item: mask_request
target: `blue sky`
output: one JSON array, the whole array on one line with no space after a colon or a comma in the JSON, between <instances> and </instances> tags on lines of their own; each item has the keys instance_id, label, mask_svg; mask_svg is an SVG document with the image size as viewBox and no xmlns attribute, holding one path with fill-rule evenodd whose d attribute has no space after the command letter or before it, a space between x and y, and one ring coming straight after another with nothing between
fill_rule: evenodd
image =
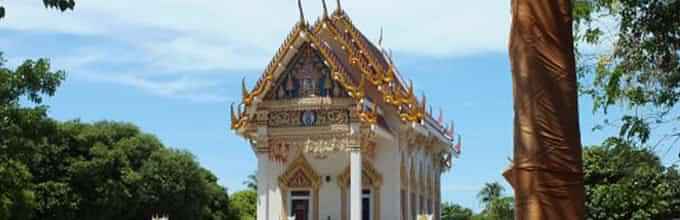
<instances>
[{"instance_id":1,"label":"blue sky","mask_svg":"<svg viewBox=\"0 0 680 220\"><path fill-rule=\"evenodd\" d=\"M295 1L253 0L249 1L169 0L160 2L91 0L79 1L75 11L64 13L44 9L40 0L26 1L2 1L8 10L7 17L0 22L0 49L13 67L26 58L48 57L52 60L53 68L68 71L67 79L55 97L48 100L51 116L61 120L80 119L84 121L110 120L132 122L147 132L156 134L166 145L190 150L202 164L217 175L221 184L233 191L243 189L242 181L256 169L256 159L246 142L229 131L228 105L240 98L240 79L245 76L252 85L299 16ZM457 129L463 136L463 153L452 170L444 175L442 184L443 198L478 210L480 205L475 196L485 182L496 181L503 183L508 194L512 191L500 175L512 153L512 104L511 77L506 50L510 18L509 1L492 0L470 1L432 0L427 1L383 0L362 1L345 0L342 5L367 36L376 40L380 26L385 30L384 46L393 50L396 63L405 77L413 80L419 93L424 91L435 108L443 108L446 118L455 120ZM592 114L589 99L581 101L581 119L584 145L596 144L612 131L591 132L593 125L603 119ZM307 18L311 20L320 14L321 1L303 1ZM330 9L335 8L334 1L329 0Z\"/></svg>"}]
</instances>

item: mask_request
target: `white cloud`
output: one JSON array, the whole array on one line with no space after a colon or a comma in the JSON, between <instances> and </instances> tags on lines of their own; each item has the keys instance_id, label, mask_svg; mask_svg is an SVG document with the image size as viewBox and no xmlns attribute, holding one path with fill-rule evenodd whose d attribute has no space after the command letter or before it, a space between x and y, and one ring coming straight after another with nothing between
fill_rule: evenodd
<instances>
[{"instance_id":1,"label":"white cloud","mask_svg":"<svg viewBox=\"0 0 680 220\"><path fill-rule=\"evenodd\" d=\"M237 70L255 68L262 65L262 53L254 53L248 50L258 50L258 48L237 46L229 46L227 41L214 42L213 39L206 39L200 36L185 36L176 38L166 42L145 42L141 45L147 53L151 60L152 67L155 67L170 71L185 71L212 70L216 69L227 70Z\"/></svg>"},{"instance_id":2,"label":"white cloud","mask_svg":"<svg viewBox=\"0 0 680 220\"><path fill-rule=\"evenodd\" d=\"M225 50L225 55L236 51L233 45L245 45L260 52L260 57L251 59L264 66L268 57L264 56L272 54L298 18L297 7L294 0L277 1L267 0L231 1L196 0L132 1L87 0L78 2L75 10L56 17L56 11L44 9L39 1L20 1L6 2L10 14L3 28L26 30L39 30L56 31L81 34L97 34L127 38L131 40L152 40L143 38L145 29L157 29L177 32L182 38L175 40L185 44L190 40L201 41L202 46L211 46L212 51ZM398 51L429 55L461 55L484 51L494 51L505 50L510 21L509 1L493 0L467 1L437 0L421 1L399 0L373 0L369 1L345 0L343 5L358 26L371 38L376 38L380 26L385 28L385 44ZM310 20L321 14L320 1L304 1L306 17ZM161 42L135 42L146 44L158 43L156 48L151 50L171 50L178 45ZM210 62L218 62L198 53L196 59L205 59ZM330 10L335 8L333 1L329 1ZM185 48L179 47L177 52L187 52Z\"/></svg>"},{"instance_id":3,"label":"white cloud","mask_svg":"<svg viewBox=\"0 0 680 220\"><path fill-rule=\"evenodd\" d=\"M199 80L185 77L169 80L152 80L139 76L127 74L98 74L96 75L84 75L91 80L101 82L109 82L141 89L156 95L167 97L186 99L191 101L202 102L223 102L228 101L226 97L217 95L209 90L215 89L220 84L210 80Z\"/></svg>"},{"instance_id":4,"label":"white cloud","mask_svg":"<svg viewBox=\"0 0 680 220\"><path fill-rule=\"evenodd\" d=\"M118 78L102 77L98 78L144 89L163 96L181 96L194 89L193 85L211 86L207 83L196 79L196 72L261 72L299 17L295 0L251 0L247 1L227 0L165 0L161 1L105 0L78 0L75 10L62 13L55 10L45 10L40 0L3 1L9 13L0 23L0 30L25 32L56 33L95 39L102 39L102 43L88 43L85 49L78 48L75 54L56 55L52 57L55 63L63 62L69 70L87 68L82 66L103 64L125 66L131 61L142 64L141 69L125 70L123 76ZM466 1L438 0L419 1L401 0L343 0L343 6L357 26L371 39L376 39L381 26L385 29L384 45L396 52L424 56L461 56L478 53L504 51L510 20L509 1L493 0ZM321 14L321 1L304 1L305 14L309 21ZM177 76L172 82L156 80L146 74L157 75L167 73ZM111 47L120 44L128 45L131 51ZM328 0L330 11L336 7L334 1ZM86 75L92 79L94 75L105 75L95 71ZM79 48L80 42L70 42ZM23 45L29 49L33 45ZM213 100L223 99L216 96Z\"/></svg>"}]
</instances>

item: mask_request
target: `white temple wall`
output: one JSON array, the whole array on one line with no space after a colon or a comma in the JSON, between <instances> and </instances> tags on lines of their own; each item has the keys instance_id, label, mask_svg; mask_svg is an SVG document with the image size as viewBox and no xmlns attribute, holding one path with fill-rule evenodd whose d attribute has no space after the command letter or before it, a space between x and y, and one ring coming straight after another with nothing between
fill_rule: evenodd
<instances>
[{"instance_id":1,"label":"white temple wall","mask_svg":"<svg viewBox=\"0 0 680 220\"><path fill-rule=\"evenodd\" d=\"M380 207L381 219L398 219L401 213L400 200L401 181L399 169L401 156L395 140L384 140L379 142L375 156L372 161L373 165L383 178L383 183L380 193ZM322 179L322 183L319 190L319 220L325 220L330 219L337 220L341 218L340 190L337 177L349 166L349 152L337 152L329 154L326 159L318 159L309 154L305 154L307 160L313 168ZM279 220L284 209L289 207L282 207L281 192L278 183L278 179L297 156L290 156L289 161L285 164L270 161L266 154L258 154L258 206L257 210L258 220ZM325 179L330 175L330 183Z\"/></svg>"},{"instance_id":2,"label":"white temple wall","mask_svg":"<svg viewBox=\"0 0 680 220\"><path fill-rule=\"evenodd\" d=\"M278 178L285 170L285 165L270 161L265 153L258 155L258 169L257 173L258 179L258 206L257 208L258 212L257 220L280 220L283 209L281 201L281 195L278 183ZM259 215L262 211L263 215Z\"/></svg>"},{"instance_id":3,"label":"white temple wall","mask_svg":"<svg viewBox=\"0 0 680 220\"><path fill-rule=\"evenodd\" d=\"M380 201L381 199L381 220L393 219L398 220L401 213L400 208L400 156L397 140L388 140L380 139L378 143L378 148L374 162L374 166L381 174L383 178L383 184L381 188Z\"/></svg>"},{"instance_id":4,"label":"white temple wall","mask_svg":"<svg viewBox=\"0 0 680 220\"><path fill-rule=\"evenodd\" d=\"M307 158L310 164L317 173L322 179L322 183L319 192L319 220L327 220L329 216L331 220L339 220L341 217L340 190L337 177L349 164L349 152L337 152L328 155L328 157L324 159L316 159L307 155ZM330 182L326 181L326 176L330 176Z\"/></svg>"}]
</instances>

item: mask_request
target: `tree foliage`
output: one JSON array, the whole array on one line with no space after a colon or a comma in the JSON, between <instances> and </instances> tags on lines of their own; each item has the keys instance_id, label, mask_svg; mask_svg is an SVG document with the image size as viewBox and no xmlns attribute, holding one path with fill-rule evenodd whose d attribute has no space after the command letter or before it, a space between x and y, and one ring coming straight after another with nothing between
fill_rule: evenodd
<instances>
[{"instance_id":1,"label":"tree foliage","mask_svg":"<svg viewBox=\"0 0 680 220\"><path fill-rule=\"evenodd\" d=\"M444 202L441 207L442 207L442 220L468 220L472 218L474 214L472 210L468 208L463 207L457 204L452 203Z\"/></svg>"},{"instance_id":2,"label":"tree foliage","mask_svg":"<svg viewBox=\"0 0 680 220\"><path fill-rule=\"evenodd\" d=\"M234 216L239 220L256 220L257 200L257 192L253 190L248 189L234 193L231 197L230 200L231 209Z\"/></svg>"},{"instance_id":3,"label":"tree foliage","mask_svg":"<svg viewBox=\"0 0 680 220\"><path fill-rule=\"evenodd\" d=\"M245 184L247 188L254 191L257 191L257 178L256 174L250 174L249 176L248 174L246 181L243 182L244 186Z\"/></svg>"},{"instance_id":4,"label":"tree foliage","mask_svg":"<svg viewBox=\"0 0 680 220\"><path fill-rule=\"evenodd\" d=\"M491 182L484 185L484 186L477 195L478 198L484 207L481 213L477 215L473 215L471 219L490 220L509 220L514 219L514 197L507 197L502 195L504 190L505 190L501 184L497 182Z\"/></svg>"},{"instance_id":5,"label":"tree foliage","mask_svg":"<svg viewBox=\"0 0 680 220\"><path fill-rule=\"evenodd\" d=\"M623 116L619 119L621 123L611 123L607 120L604 124L613 124L620 128L619 137L638 144L643 144L649 140L652 135L652 128L657 124L669 124L676 129L680 118L676 106L680 98L680 12L680 1L674 0L577 0L574 9L577 42L594 45L598 50L581 52L579 58L579 71L583 93L592 97L594 102L594 111L608 112L609 108L623 106ZM680 132L673 131L665 136L679 140Z\"/></svg>"},{"instance_id":6,"label":"tree foliage","mask_svg":"<svg viewBox=\"0 0 680 220\"><path fill-rule=\"evenodd\" d=\"M593 219L669 219L673 217L680 217L680 178L677 167L664 167L657 156L647 149L634 148L628 143L613 139L605 143L605 145L587 148L584 152L584 163L588 218Z\"/></svg>"},{"instance_id":7,"label":"tree foliage","mask_svg":"<svg viewBox=\"0 0 680 220\"><path fill-rule=\"evenodd\" d=\"M0 54L0 219L146 219L155 214L166 214L175 219L229 219L228 196L226 190L217 184L217 178L198 164L190 153L167 148L153 135L143 133L133 124L103 121L90 124L77 121L59 122L47 116L47 106L41 104L43 96L53 96L64 77L63 71L51 71L48 60L42 59L36 61L28 60L13 70L4 66L5 62ZM26 101L32 104L28 107L21 104Z\"/></svg>"},{"instance_id":8,"label":"tree foliage","mask_svg":"<svg viewBox=\"0 0 680 220\"><path fill-rule=\"evenodd\" d=\"M498 197L490 202L488 206L483 214L485 214L487 219L496 220L513 220L515 216L514 215L514 197Z\"/></svg>"},{"instance_id":9,"label":"tree foliage","mask_svg":"<svg viewBox=\"0 0 680 220\"><path fill-rule=\"evenodd\" d=\"M52 8L60 10L60 11L73 10L75 6L75 0L41 0L43 1L43 5L47 8ZM0 20L4 17L6 13L6 9L1 5L0 6Z\"/></svg>"},{"instance_id":10,"label":"tree foliage","mask_svg":"<svg viewBox=\"0 0 680 220\"><path fill-rule=\"evenodd\" d=\"M477 197L484 206L487 207L491 204L491 202L501 197L501 195L504 190L500 183L496 182L489 182L491 183L486 183L479 193L478 192Z\"/></svg>"}]
</instances>

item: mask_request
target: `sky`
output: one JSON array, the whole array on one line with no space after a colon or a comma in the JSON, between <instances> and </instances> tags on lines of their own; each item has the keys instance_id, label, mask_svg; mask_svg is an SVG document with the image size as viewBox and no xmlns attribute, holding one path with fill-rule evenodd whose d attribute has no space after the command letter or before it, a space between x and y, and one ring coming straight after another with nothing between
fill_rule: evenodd
<instances>
[{"instance_id":1,"label":"sky","mask_svg":"<svg viewBox=\"0 0 680 220\"><path fill-rule=\"evenodd\" d=\"M26 59L50 58L53 68L67 71L67 78L54 97L47 99L50 116L60 120L79 119L86 122L109 120L134 123L146 132L154 134L167 146L190 150L205 168L218 175L219 183L233 192L244 188L243 182L256 168L256 159L248 144L229 130L229 103L240 101L240 81L244 76L252 86L299 17L295 0L221 0L166 0L162 1L102 0L77 1L76 10L62 13L44 8L40 0L0 1L7 9L7 15L0 23L0 48L11 67ZM393 51L396 64L404 77L413 80L418 93L428 94L428 102L443 110L447 118L455 121L457 131L463 136L463 152L451 171L443 174L442 185L443 199L477 210L481 209L476 194L486 182L498 181L505 186L507 196L512 190L500 175L512 154L512 99L511 76L506 48L510 21L510 1L500 0L461 1L457 0L373 0L369 1L343 0L342 5L357 26L372 40L377 40L380 28L384 29L383 45ZM603 138L613 134L613 129L595 132L590 129L603 120L601 115L593 114L590 100L582 97L580 107L583 145L598 144ZM303 4L306 19L315 20L321 13L321 1L306 0ZM335 9L335 1L329 0L329 9Z\"/></svg>"}]
</instances>

